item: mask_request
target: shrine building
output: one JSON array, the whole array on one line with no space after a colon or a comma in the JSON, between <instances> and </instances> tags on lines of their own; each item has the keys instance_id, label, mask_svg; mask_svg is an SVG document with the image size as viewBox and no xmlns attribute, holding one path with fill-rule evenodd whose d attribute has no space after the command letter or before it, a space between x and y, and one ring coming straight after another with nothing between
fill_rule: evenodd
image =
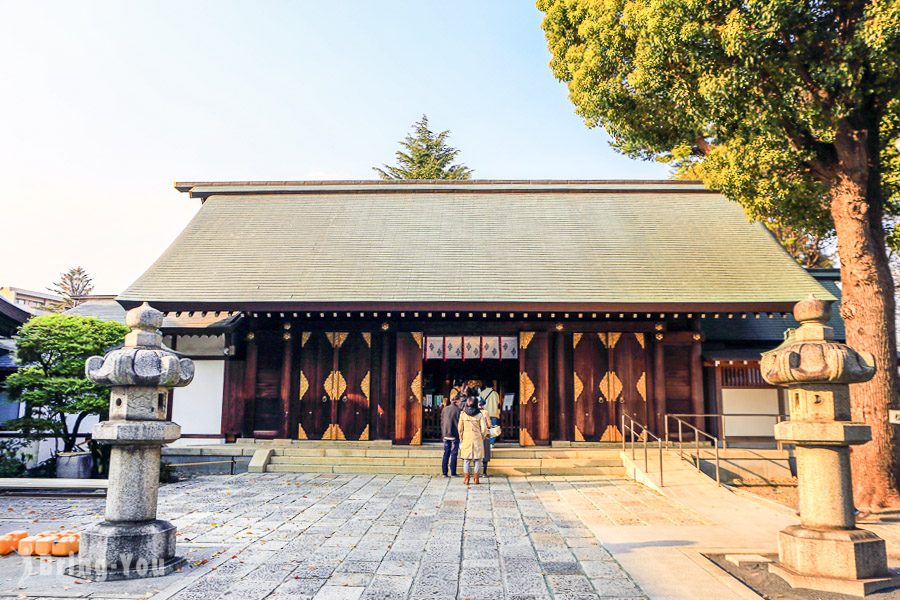
<instances>
[{"instance_id":1,"label":"shrine building","mask_svg":"<svg viewBox=\"0 0 900 600\"><path fill-rule=\"evenodd\" d=\"M798 266L761 224L748 221L740 206L692 181L324 181L176 183L176 188L202 204L198 213L157 261L115 300L126 309L145 302L167 313L166 340L173 349L195 359L198 373L192 385L174 392L169 410L189 437L230 442L247 437L322 440L392 440L395 445L440 441L440 410L455 380L493 383L502 398L503 439L523 445L619 441L623 414L661 434L668 414L714 414L738 410L783 411L779 392L758 377L759 352L775 346L785 328L797 325L788 317L794 303L810 295L835 300L835 270L810 273ZM701 428L716 429L716 418L692 417Z\"/></svg>"}]
</instances>

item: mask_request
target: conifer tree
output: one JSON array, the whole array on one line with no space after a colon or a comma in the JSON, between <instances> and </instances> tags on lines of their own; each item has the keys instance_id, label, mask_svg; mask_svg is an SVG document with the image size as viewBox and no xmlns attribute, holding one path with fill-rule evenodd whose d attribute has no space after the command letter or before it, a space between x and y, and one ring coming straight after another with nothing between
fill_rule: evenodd
<instances>
[{"instance_id":1,"label":"conifer tree","mask_svg":"<svg viewBox=\"0 0 900 600\"><path fill-rule=\"evenodd\" d=\"M413 126L413 132L400 142L402 149L396 152L396 166L382 165L384 168L372 167L383 180L393 180L421 179L430 180L470 180L473 170L462 164L452 164L460 151L448 145L446 141L450 134L448 129L435 134L429 128L427 115L423 115Z\"/></svg>"}]
</instances>

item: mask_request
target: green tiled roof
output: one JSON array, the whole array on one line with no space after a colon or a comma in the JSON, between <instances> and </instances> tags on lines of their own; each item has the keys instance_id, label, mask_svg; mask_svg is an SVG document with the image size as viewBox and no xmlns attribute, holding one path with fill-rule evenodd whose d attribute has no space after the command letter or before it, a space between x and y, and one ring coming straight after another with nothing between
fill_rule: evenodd
<instances>
[{"instance_id":1,"label":"green tiled roof","mask_svg":"<svg viewBox=\"0 0 900 600\"><path fill-rule=\"evenodd\" d=\"M510 306L570 305L603 307L750 306L779 310L811 294L828 299L832 295L794 263L760 224L749 223L739 206L694 184L671 182L494 182L387 184L372 182L272 183L176 184L181 189L205 199L201 210L160 258L118 298L124 302L147 301L163 306L265 306L280 307L371 306Z\"/></svg>"}]
</instances>

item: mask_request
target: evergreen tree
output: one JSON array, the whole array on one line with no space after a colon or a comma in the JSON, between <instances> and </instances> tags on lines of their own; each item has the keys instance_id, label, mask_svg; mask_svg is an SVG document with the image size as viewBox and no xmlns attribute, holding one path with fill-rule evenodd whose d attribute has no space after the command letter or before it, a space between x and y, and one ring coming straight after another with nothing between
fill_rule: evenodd
<instances>
[{"instance_id":1,"label":"evergreen tree","mask_svg":"<svg viewBox=\"0 0 900 600\"><path fill-rule=\"evenodd\" d=\"M75 307L83 302L77 298L89 295L94 288L91 277L86 270L79 266L68 269L66 272L60 274L60 278L49 290L63 297L63 300L54 307L57 311L63 311Z\"/></svg>"},{"instance_id":2,"label":"evergreen tree","mask_svg":"<svg viewBox=\"0 0 900 600\"><path fill-rule=\"evenodd\" d=\"M448 145L446 141L450 134L449 129L435 134L429 129L427 116L423 115L421 119L414 124L413 132L400 142L402 149L396 152L397 166L382 165L384 168L372 167L385 180L405 180L410 179L439 180L470 180L473 170L461 164L452 164L460 151Z\"/></svg>"}]
</instances>

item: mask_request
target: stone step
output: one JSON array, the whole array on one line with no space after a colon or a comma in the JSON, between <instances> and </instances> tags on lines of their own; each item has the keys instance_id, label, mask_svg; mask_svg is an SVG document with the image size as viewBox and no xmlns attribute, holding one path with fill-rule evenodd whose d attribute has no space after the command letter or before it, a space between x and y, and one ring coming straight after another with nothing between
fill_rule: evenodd
<instances>
[{"instance_id":1,"label":"stone step","mask_svg":"<svg viewBox=\"0 0 900 600\"><path fill-rule=\"evenodd\" d=\"M267 472L282 473L350 473L374 474L423 475L437 475L440 471L440 464L422 465L343 464L320 465L289 463L270 463L267 467ZM621 476L625 473L622 466L575 467L529 466L501 466L495 467L492 461L489 466L490 474L512 477L546 475L569 476Z\"/></svg>"},{"instance_id":2,"label":"stone step","mask_svg":"<svg viewBox=\"0 0 900 600\"><path fill-rule=\"evenodd\" d=\"M244 445L252 447L268 446L286 448L353 448L358 449L392 447L393 445L391 440L350 441L342 440L305 440L283 439L262 439L242 438L234 445Z\"/></svg>"},{"instance_id":3,"label":"stone step","mask_svg":"<svg viewBox=\"0 0 900 600\"><path fill-rule=\"evenodd\" d=\"M358 466L395 467L419 467L427 469L433 469L440 464L441 456L422 458L382 457L377 458L365 457L282 456L272 456L269 465L292 465L301 469L307 466L315 466L354 467ZM568 470L586 468L602 469L609 468L621 468L622 464L620 458L608 459L546 459L496 458L492 457L490 463L492 467L508 469L537 469L541 472L551 470L556 474Z\"/></svg>"},{"instance_id":4,"label":"stone step","mask_svg":"<svg viewBox=\"0 0 900 600\"><path fill-rule=\"evenodd\" d=\"M303 457L355 457L388 458L402 457L417 458L428 458L442 455L442 447L437 446L423 447L399 446L392 446L375 449L371 448L308 446L293 446L295 447L274 448L276 455ZM618 458L619 450L568 450L500 448L495 447L493 451L494 457L516 459L593 459Z\"/></svg>"}]
</instances>

